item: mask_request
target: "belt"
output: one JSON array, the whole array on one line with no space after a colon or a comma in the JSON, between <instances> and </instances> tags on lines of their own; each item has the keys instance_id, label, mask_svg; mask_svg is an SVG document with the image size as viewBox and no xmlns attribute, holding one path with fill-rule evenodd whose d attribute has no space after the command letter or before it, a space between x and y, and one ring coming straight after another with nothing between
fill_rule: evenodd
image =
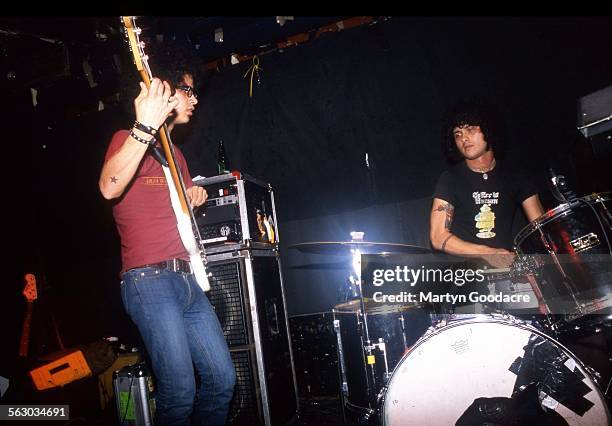
<instances>
[{"instance_id":1,"label":"belt","mask_svg":"<svg viewBox=\"0 0 612 426\"><path fill-rule=\"evenodd\" d=\"M153 264L148 264L140 266L136 268L131 268L134 269L149 267L163 269L175 272L192 273L190 262L186 260L180 259L172 259Z\"/></svg>"}]
</instances>

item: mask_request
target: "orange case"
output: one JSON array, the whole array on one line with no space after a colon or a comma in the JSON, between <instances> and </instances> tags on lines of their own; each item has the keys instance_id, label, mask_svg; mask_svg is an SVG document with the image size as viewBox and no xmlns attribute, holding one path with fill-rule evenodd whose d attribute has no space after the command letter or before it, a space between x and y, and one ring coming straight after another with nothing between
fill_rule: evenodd
<instances>
[{"instance_id":1,"label":"orange case","mask_svg":"<svg viewBox=\"0 0 612 426\"><path fill-rule=\"evenodd\" d=\"M41 367L31 370L29 374L34 382L36 389L41 390L61 386L84 377L92 376L92 373L81 351L77 350L64 356Z\"/></svg>"}]
</instances>

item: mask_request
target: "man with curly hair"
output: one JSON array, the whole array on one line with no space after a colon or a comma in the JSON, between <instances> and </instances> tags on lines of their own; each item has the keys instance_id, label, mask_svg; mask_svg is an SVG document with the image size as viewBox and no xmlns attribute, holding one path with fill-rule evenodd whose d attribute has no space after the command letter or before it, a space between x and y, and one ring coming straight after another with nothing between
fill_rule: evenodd
<instances>
[{"instance_id":1,"label":"man with curly hair","mask_svg":"<svg viewBox=\"0 0 612 426\"><path fill-rule=\"evenodd\" d=\"M105 199L113 200L113 213L121 241L122 268L121 273L121 293L124 307L138 328L151 360L156 386L156 425L224 425L235 384L235 371L219 321L206 295L198 285L192 272L188 254L180 238L167 184L160 161L164 161L160 154L152 155L159 146L159 130L165 122L170 133L179 125L189 123L198 102L194 87L194 76L183 67L165 68L167 79L154 78L148 89L144 83L140 83L140 92L133 102L136 121L130 130L121 130L115 133L108 148L99 181L100 190ZM192 207L200 206L206 201L207 195L204 189L193 184L185 159L179 148L174 146L177 165L185 183L187 199ZM196 390L196 373L200 387Z\"/></svg>"},{"instance_id":2,"label":"man with curly hair","mask_svg":"<svg viewBox=\"0 0 612 426\"><path fill-rule=\"evenodd\" d=\"M456 165L441 174L434 191L430 222L430 238L433 249L455 255L481 258L495 268L508 268L515 259L512 250L512 221L517 208L521 206L528 220L531 221L542 215L544 211L535 187L523 173L509 170L496 160L496 153L501 151L500 144L501 140L496 132L497 128L490 112L482 104L471 102L460 105L454 112L445 129L446 140L445 145L447 158Z\"/></svg>"}]
</instances>

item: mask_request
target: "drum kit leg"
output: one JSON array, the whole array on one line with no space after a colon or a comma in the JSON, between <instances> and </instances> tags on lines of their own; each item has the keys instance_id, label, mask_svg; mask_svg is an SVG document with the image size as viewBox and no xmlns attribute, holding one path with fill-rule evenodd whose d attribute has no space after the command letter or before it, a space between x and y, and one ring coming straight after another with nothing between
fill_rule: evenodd
<instances>
[{"instance_id":1,"label":"drum kit leg","mask_svg":"<svg viewBox=\"0 0 612 426\"><path fill-rule=\"evenodd\" d=\"M520 260L538 253L546 259L526 272L523 286L506 282L505 291L531 291L537 301L524 316L501 309L485 314L467 315L433 312L420 306L404 305L383 306L366 301L358 290L354 299L335 306L333 312L338 351L343 417L345 424L420 425L545 424L558 425L612 425L609 405L612 397L612 313L612 222L610 197L605 194L595 194L560 206L528 225L515 239L515 250ZM568 347L579 340L580 335L587 340L594 336L604 343L598 348L599 364L584 353L579 359Z\"/></svg>"},{"instance_id":2,"label":"drum kit leg","mask_svg":"<svg viewBox=\"0 0 612 426\"><path fill-rule=\"evenodd\" d=\"M334 328L337 336L342 404L345 419L351 418L358 424L376 417L383 395L383 390L391 377L393 371L409 348L435 323L436 316L419 307L394 306L376 307L364 303L365 309L361 309L359 300L337 305L333 310Z\"/></svg>"}]
</instances>

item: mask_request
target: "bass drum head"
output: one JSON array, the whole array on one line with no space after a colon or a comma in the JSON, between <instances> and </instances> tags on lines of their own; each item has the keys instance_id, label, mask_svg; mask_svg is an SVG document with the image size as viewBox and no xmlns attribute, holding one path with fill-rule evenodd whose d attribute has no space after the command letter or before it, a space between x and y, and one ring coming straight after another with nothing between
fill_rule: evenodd
<instances>
[{"instance_id":1,"label":"bass drum head","mask_svg":"<svg viewBox=\"0 0 612 426\"><path fill-rule=\"evenodd\" d=\"M499 319L471 319L452 322L427 334L402 358L391 378L384 397L382 418L384 425L395 426L412 424L437 426L442 425L506 424L610 425L610 416L601 393L578 359L560 344L533 327L518 322ZM492 417L481 417L483 412Z\"/></svg>"}]
</instances>

